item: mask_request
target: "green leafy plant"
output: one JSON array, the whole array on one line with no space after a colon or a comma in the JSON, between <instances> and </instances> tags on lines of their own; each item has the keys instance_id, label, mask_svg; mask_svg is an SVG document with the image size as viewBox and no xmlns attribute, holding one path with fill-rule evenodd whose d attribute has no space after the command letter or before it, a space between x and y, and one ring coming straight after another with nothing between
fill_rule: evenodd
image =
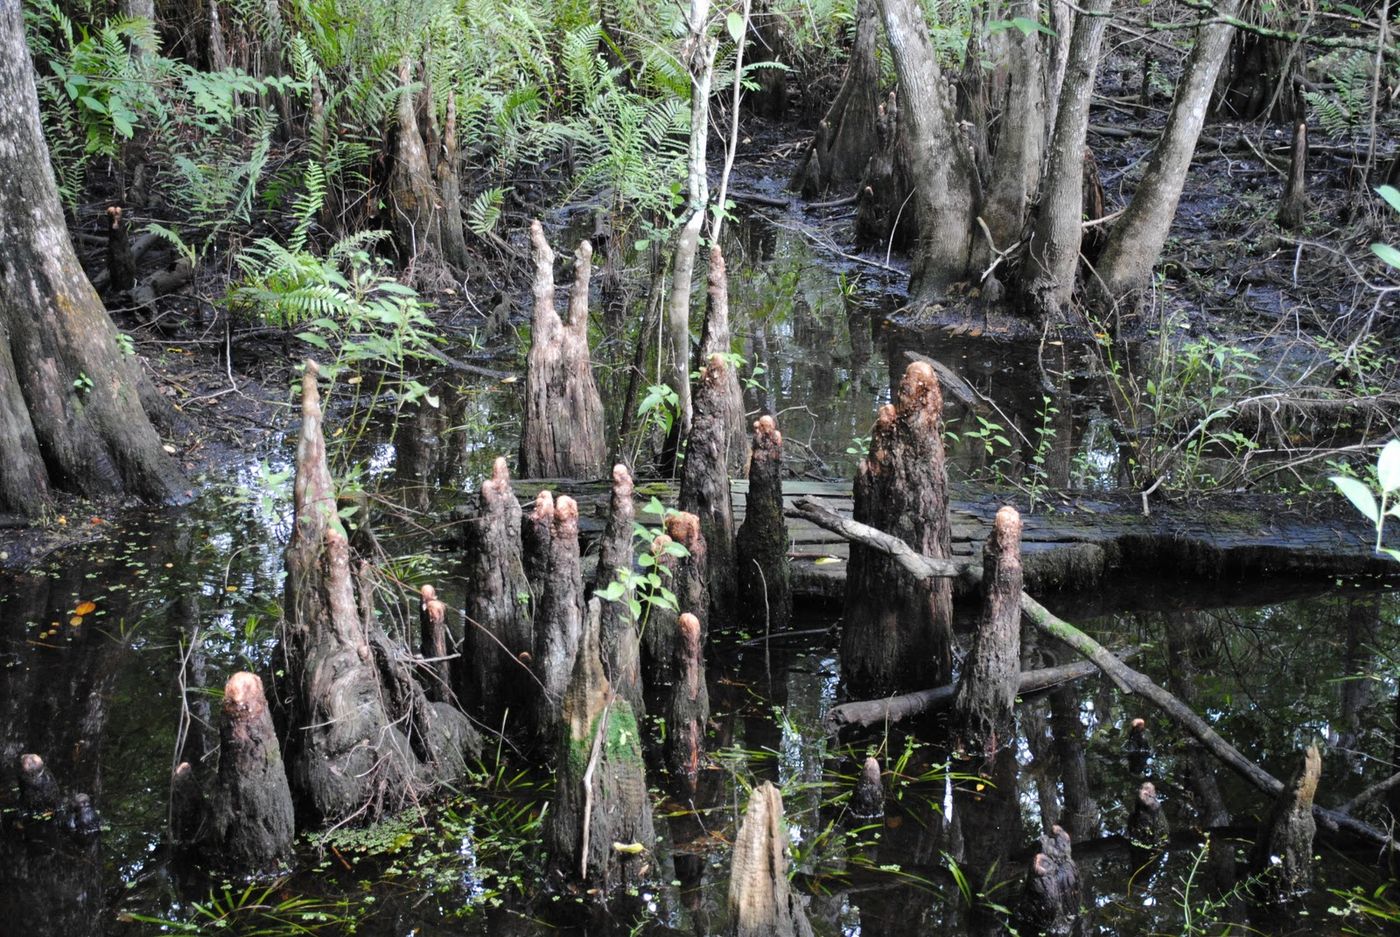
<instances>
[{"instance_id":1,"label":"green leafy plant","mask_svg":"<svg viewBox=\"0 0 1400 937\"><path fill-rule=\"evenodd\" d=\"M1375 550L1400 562L1400 550L1383 547L1382 542L1386 517L1400 517L1400 498L1394 497L1400 489L1400 440L1391 439L1382 449L1375 467L1375 489L1356 478L1345 476L1331 476L1330 480L1358 511L1374 525L1376 535Z\"/></svg>"}]
</instances>

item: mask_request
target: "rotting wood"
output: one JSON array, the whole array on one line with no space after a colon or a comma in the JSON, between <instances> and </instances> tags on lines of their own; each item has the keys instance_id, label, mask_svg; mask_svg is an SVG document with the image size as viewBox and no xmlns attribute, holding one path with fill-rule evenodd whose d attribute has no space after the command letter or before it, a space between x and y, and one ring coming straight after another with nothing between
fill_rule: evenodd
<instances>
[{"instance_id":1,"label":"rotting wood","mask_svg":"<svg viewBox=\"0 0 1400 937\"><path fill-rule=\"evenodd\" d=\"M452 662L453 683L459 700L476 706L489 726L499 727L509 712L522 721L535 684L528 666L534 644L534 630L529 608L519 597L530 592L521 552L521 514L511 483L506 459L498 457L493 464L492 476L481 483L477 515L466 524L464 553L466 618L461 655Z\"/></svg>"},{"instance_id":2,"label":"rotting wood","mask_svg":"<svg viewBox=\"0 0 1400 937\"><path fill-rule=\"evenodd\" d=\"M782 799L776 787L766 781L752 792L733 847L728 904L731 919L730 937L809 937L812 933L803 908L804 901L791 891L788 875L788 839L784 823Z\"/></svg>"},{"instance_id":3,"label":"rotting wood","mask_svg":"<svg viewBox=\"0 0 1400 937\"><path fill-rule=\"evenodd\" d=\"M638 725L628 702L613 693L603 669L600 646L600 599L590 600L587 621L562 706L555 797L544 828L551 867L566 880L604 889L636 883L645 877L651 865L650 853L655 841Z\"/></svg>"},{"instance_id":4,"label":"rotting wood","mask_svg":"<svg viewBox=\"0 0 1400 937\"><path fill-rule=\"evenodd\" d=\"M709 714L709 702L699 620L691 613L682 613L678 620L674 667L675 679L671 688L667 713L665 748L666 762L673 785L688 799L695 795Z\"/></svg>"},{"instance_id":5,"label":"rotting wood","mask_svg":"<svg viewBox=\"0 0 1400 937\"><path fill-rule=\"evenodd\" d=\"M736 605L735 524L730 482L729 422L735 415L742 423L742 404L730 399L728 385L734 373L719 354L712 354L701 375L694 399L694 413L678 497L679 509L697 516L708 551L707 619L720 622L733 622Z\"/></svg>"},{"instance_id":6,"label":"rotting wood","mask_svg":"<svg viewBox=\"0 0 1400 937\"><path fill-rule=\"evenodd\" d=\"M1060 640L1098 667L1123 693L1140 695L1200 741L1210 752L1265 794L1275 798L1285 785L1246 757L1211 728L1207 722L1146 676L1132 669L1084 632L1054 615L1023 591L1020 599L1023 616L1043 633ZM886 553L911 575L929 578L960 578L980 585L982 571L974 565L925 557L897 538L853 520L844 519L813 499L800 499L795 506L800 515L865 546ZM1314 805L1314 815L1330 829L1338 829L1393 850L1400 850L1400 845L1389 834L1340 811Z\"/></svg>"},{"instance_id":7,"label":"rotting wood","mask_svg":"<svg viewBox=\"0 0 1400 937\"><path fill-rule=\"evenodd\" d=\"M1312 744L1305 751L1300 764L1276 799L1261 827L1251 861L1254 874L1263 878L1271 898L1277 902L1285 901L1307 890L1312 885L1313 843L1316 827L1312 808L1320 777L1322 763L1317 744Z\"/></svg>"},{"instance_id":8,"label":"rotting wood","mask_svg":"<svg viewBox=\"0 0 1400 937\"><path fill-rule=\"evenodd\" d=\"M568 320L561 319L555 305L554 256L538 220L530 223L530 237L535 267L533 286L534 309L525 383L525 395L518 468L521 477L599 477L606 471L607 449L602 401L592 369L588 341L588 302L592 249L588 241L581 241L575 254L574 281L567 309Z\"/></svg>"},{"instance_id":9,"label":"rotting wood","mask_svg":"<svg viewBox=\"0 0 1400 937\"><path fill-rule=\"evenodd\" d=\"M735 560L737 565L738 609L743 621L751 625L763 625L767 631L783 630L789 626L792 615L791 569L789 557L790 541L783 515L783 485L782 474L783 438L772 417L765 414L754 422L748 475L749 481L745 518L735 538Z\"/></svg>"},{"instance_id":10,"label":"rotting wood","mask_svg":"<svg viewBox=\"0 0 1400 937\"><path fill-rule=\"evenodd\" d=\"M956 683L880 699L856 701L833 706L824 718L824 724L828 731L835 733L844 728L891 724L951 705L957 692ZM1065 683L1085 678L1101 672L1092 661L1078 661L1054 667L1021 672L1017 689L1018 696L1039 692ZM1126 660L1140 652L1136 647L1117 652L1120 659Z\"/></svg>"},{"instance_id":11,"label":"rotting wood","mask_svg":"<svg viewBox=\"0 0 1400 937\"><path fill-rule=\"evenodd\" d=\"M640 720L645 714L638 630L625 595L617 601L602 601L600 635L604 668L614 691L632 706L634 716ZM633 550L635 515L632 478L626 466L618 463L613 467L609 512L605 531L600 541L599 558L593 586L595 594L607 588L621 574L631 574L634 565Z\"/></svg>"},{"instance_id":12,"label":"rotting wood","mask_svg":"<svg viewBox=\"0 0 1400 937\"><path fill-rule=\"evenodd\" d=\"M951 585L944 580L915 576L885 553L855 541L851 548L846 585L845 622L842 644L842 670L849 686L857 693L886 694L949 681L952 672ZM935 560L947 560L952 550L942 432L942 395L933 369L919 361L907 366L893 403L882 407L873 429L869 455L860 462L854 486L853 516L858 521L914 544L920 553Z\"/></svg>"},{"instance_id":13,"label":"rotting wood","mask_svg":"<svg viewBox=\"0 0 1400 937\"><path fill-rule=\"evenodd\" d=\"M1019 598L1023 588L1020 555L1021 520L1018 511L1008 506L999 510L983 555L983 588L981 613L969 656L963 670L952 706L955 744L967 752L991 756L1015 739L1014 703L1019 686L1020 636L1020 616Z\"/></svg>"},{"instance_id":14,"label":"rotting wood","mask_svg":"<svg viewBox=\"0 0 1400 937\"><path fill-rule=\"evenodd\" d=\"M282 756L260 678L248 672L234 673L226 683L221 707L219 765L209 802L210 814L204 845L205 855L220 865L247 871L263 871L291 856L295 832L293 802Z\"/></svg>"},{"instance_id":15,"label":"rotting wood","mask_svg":"<svg viewBox=\"0 0 1400 937\"><path fill-rule=\"evenodd\" d=\"M432 585L424 584L420 590L420 650L427 678L425 682L425 692L429 700L436 702L448 702L452 698L446 620L447 605L437 598L436 590Z\"/></svg>"}]
</instances>

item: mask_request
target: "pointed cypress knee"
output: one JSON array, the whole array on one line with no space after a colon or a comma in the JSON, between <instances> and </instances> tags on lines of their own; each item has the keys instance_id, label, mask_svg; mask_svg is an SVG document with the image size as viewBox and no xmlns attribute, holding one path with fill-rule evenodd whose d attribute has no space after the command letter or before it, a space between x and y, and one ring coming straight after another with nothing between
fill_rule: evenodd
<instances>
[{"instance_id":1,"label":"pointed cypress knee","mask_svg":"<svg viewBox=\"0 0 1400 937\"><path fill-rule=\"evenodd\" d=\"M534 621L535 635L534 668L541 685L536 701L534 718L537 735L546 742L551 742L558 727L560 708L573 671L583 627L584 608L578 532L578 511L576 502L569 496L561 496L556 500L543 500L537 503L536 522L547 521L549 528L547 567Z\"/></svg>"},{"instance_id":2,"label":"pointed cypress knee","mask_svg":"<svg viewBox=\"0 0 1400 937\"><path fill-rule=\"evenodd\" d=\"M693 614L684 613L679 616L675 652L675 680L672 686L667 714L665 752L667 765L675 788L686 797L693 797L696 789L709 713L709 702L699 621Z\"/></svg>"},{"instance_id":3,"label":"pointed cypress knee","mask_svg":"<svg viewBox=\"0 0 1400 937\"><path fill-rule=\"evenodd\" d=\"M851 692L864 696L878 696L948 683L951 677L951 583L948 579L918 580L885 554L852 543L846 587L846 609L842 645L842 669ZM951 557L951 538L942 429L942 395L936 376L928 363L911 362L900 383L894 403L883 406L873 428L869 455L860 464L854 486L853 518L899 538L924 555L943 560Z\"/></svg>"},{"instance_id":4,"label":"pointed cypress knee","mask_svg":"<svg viewBox=\"0 0 1400 937\"><path fill-rule=\"evenodd\" d=\"M1320 780L1321 760L1316 744L1308 747L1300 764L1276 799L1260 831L1252 859L1255 874L1262 876L1273 900L1285 901L1309 889L1312 884L1313 840L1317 827L1312 812L1314 798Z\"/></svg>"},{"instance_id":5,"label":"pointed cypress knee","mask_svg":"<svg viewBox=\"0 0 1400 937\"><path fill-rule=\"evenodd\" d=\"M779 630L786 628L791 621L792 601L788 530L783 515L782 466L782 435L771 416L763 415L753 425L753 438L748 470L749 486L744 520L736 539L740 607L747 623Z\"/></svg>"},{"instance_id":6,"label":"pointed cypress knee","mask_svg":"<svg viewBox=\"0 0 1400 937\"><path fill-rule=\"evenodd\" d=\"M1020 680L1020 600L1023 579L1020 552L1021 519L1014 507L1004 506L996 513L993 529L985 545L982 608L970 655L958 684L953 704L953 723L956 742L964 751L991 756L1015 738L1014 704Z\"/></svg>"},{"instance_id":7,"label":"pointed cypress knee","mask_svg":"<svg viewBox=\"0 0 1400 937\"><path fill-rule=\"evenodd\" d=\"M452 699L446 623L446 604L437 598L436 591L432 585L426 584L420 588L420 652L425 662L423 671L426 697L434 702L448 702Z\"/></svg>"},{"instance_id":8,"label":"pointed cypress knee","mask_svg":"<svg viewBox=\"0 0 1400 937\"><path fill-rule=\"evenodd\" d=\"M183 849L194 847L202 837L206 814L206 801L203 791L190 763L182 760L172 773L169 818L171 842L177 847Z\"/></svg>"},{"instance_id":9,"label":"pointed cypress knee","mask_svg":"<svg viewBox=\"0 0 1400 937\"><path fill-rule=\"evenodd\" d=\"M868 756L862 767L851 802L852 813L858 817L878 817L884 813L884 792L879 761L873 756Z\"/></svg>"},{"instance_id":10,"label":"pointed cypress knee","mask_svg":"<svg viewBox=\"0 0 1400 937\"><path fill-rule=\"evenodd\" d=\"M62 800L61 792L57 781L41 756L33 753L22 753L18 760L18 774L21 808L28 813L35 814L55 811L60 807Z\"/></svg>"},{"instance_id":11,"label":"pointed cypress knee","mask_svg":"<svg viewBox=\"0 0 1400 937\"><path fill-rule=\"evenodd\" d=\"M679 510L697 515L708 550L708 620L723 628L734 621L737 588L734 538L735 532L730 480L731 468L729 422L732 418L728 387L734 372L719 354L713 354L702 372L694 397L692 425L687 445L678 502Z\"/></svg>"},{"instance_id":12,"label":"pointed cypress knee","mask_svg":"<svg viewBox=\"0 0 1400 937\"><path fill-rule=\"evenodd\" d=\"M463 652L452 664L454 685L459 700L476 705L487 724L499 728L509 712L513 720L525 720L533 684L527 668L533 652L534 632L529 605L521 600L530 590L522 556L521 512L511 485L506 459L496 458L491 477L483 482L480 491L477 516L466 524L464 558L466 597Z\"/></svg>"},{"instance_id":13,"label":"pointed cypress knee","mask_svg":"<svg viewBox=\"0 0 1400 937\"><path fill-rule=\"evenodd\" d=\"M210 814L205 851L218 864L245 870L264 870L291 855L295 831L291 793L277 737L259 676L242 671L231 676L226 683L220 721L219 767L210 801Z\"/></svg>"},{"instance_id":14,"label":"pointed cypress knee","mask_svg":"<svg viewBox=\"0 0 1400 937\"><path fill-rule=\"evenodd\" d=\"M614 691L631 705L635 716L640 720L645 713L641 675L640 638L625 597L601 603L601 642L604 667ZM595 594L605 591L621 573L631 573L634 564L633 549L635 514L633 481L625 465L618 464L613 467L609 517L600 545L599 560L594 583Z\"/></svg>"},{"instance_id":15,"label":"pointed cypress knee","mask_svg":"<svg viewBox=\"0 0 1400 937\"><path fill-rule=\"evenodd\" d=\"M1152 852L1158 852L1166 845L1170 834L1170 827L1152 782L1144 782L1139 788L1133 802L1127 825L1127 836L1132 846Z\"/></svg>"},{"instance_id":16,"label":"pointed cypress knee","mask_svg":"<svg viewBox=\"0 0 1400 937\"><path fill-rule=\"evenodd\" d=\"M781 796L771 782L765 782L752 793L733 848L728 903L731 920L730 937L796 937L813 934L803 907L804 901L791 891L787 873L788 859L788 843Z\"/></svg>"},{"instance_id":17,"label":"pointed cypress knee","mask_svg":"<svg viewBox=\"0 0 1400 937\"><path fill-rule=\"evenodd\" d=\"M613 693L603 668L600 649L600 599L590 600L586 626L563 702L554 800L544 828L550 866L564 880L604 890L638 882L649 872L655 839L638 726L628 702Z\"/></svg>"},{"instance_id":18,"label":"pointed cypress knee","mask_svg":"<svg viewBox=\"0 0 1400 937\"><path fill-rule=\"evenodd\" d=\"M524 519L521 534L523 563L536 615L540 603L547 588L555 507L553 493L548 490L542 490L537 493L533 509Z\"/></svg>"},{"instance_id":19,"label":"pointed cypress knee","mask_svg":"<svg viewBox=\"0 0 1400 937\"><path fill-rule=\"evenodd\" d=\"M664 586L675 594L677 608L672 609L652 604L642 631L643 664L648 685L670 683L675 676L674 662L680 609L690 610L699 620L702 646L706 639L706 619L700 611L705 607L708 566L708 549L696 516L685 512L674 512L666 517L664 524L666 533L653 541L651 554Z\"/></svg>"},{"instance_id":20,"label":"pointed cypress knee","mask_svg":"<svg viewBox=\"0 0 1400 937\"><path fill-rule=\"evenodd\" d=\"M1015 914L1016 933L1024 935L1067 935L1072 933L1080 912L1081 898L1081 883L1079 870L1072 856L1070 835L1057 825L1041 837L1041 849L1033 858L1027 873L1020 901Z\"/></svg>"}]
</instances>

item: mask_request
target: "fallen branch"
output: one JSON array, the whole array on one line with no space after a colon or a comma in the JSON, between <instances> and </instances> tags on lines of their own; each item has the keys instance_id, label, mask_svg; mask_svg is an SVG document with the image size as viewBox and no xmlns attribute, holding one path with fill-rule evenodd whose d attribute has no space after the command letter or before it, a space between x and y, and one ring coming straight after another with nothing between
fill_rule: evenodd
<instances>
[{"instance_id":1,"label":"fallen branch","mask_svg":"<svg viewBox=\"0 0 1400 937\"><path fill-rule=\"evenodd\" d=\"M951 704L956 690L956 683L880 699L857 701L837 705L830 710L824 719L825 727L834 733L845 727L856 726L865 727L885 723L894 723L926 712L938 710ZM1021 672L1017 693L1021 695L1042 691L1064 683L1085 678L1099 671L1097 665L1088 661L1079 661L1054 667ZM1119 652L1119 659L1127 659L1139 653L1140 649L1135 647Z\"/></svg>"},{"instance_id":2,"label":"fallen branch","mask_svg":"<svg viewBox=\"0 0 1400 937\"><path fill-rule=\"evenodd\" d=\"M1244 756L1190 708L1145 675L1130 668L1086 633L1052 613L1024 591L1021 597L1022 613L1043 633L1059 639L1101 669L1124 692L1142 696L1198 740L1209 751L1269 797L1277 798L1285 784ZM849 540L889 554L914 576L960 578L971 583L980 583L982 574L980 566L926 558L898 539L853 520L844 518L814 499L799 499L787 513L810 521ZM1390 849L1400 851L1400 845L1387 833L1341 811L1313 805L1313 814L1330 829L1341 829Z\"/></svg>"}]
</instances>

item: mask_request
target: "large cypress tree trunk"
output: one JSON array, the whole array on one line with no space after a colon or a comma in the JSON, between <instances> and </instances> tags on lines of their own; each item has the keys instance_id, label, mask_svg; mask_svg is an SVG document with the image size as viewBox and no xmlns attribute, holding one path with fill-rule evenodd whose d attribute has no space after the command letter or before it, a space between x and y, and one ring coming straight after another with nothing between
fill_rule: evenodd
<instances>
[{"instance_id":1,"label":"large cypress tree trunk","mask_svg":"<svg viewBox=\"0 0 1400 937\"><path fill-rule=\"evenodd\" d=\"M1143 177L1120 221L1114 227L1097 270L1105 302L1111 303L1146 285L1167 237L1202 127L1212 92L1234 28L1230 21L1238 12L1241 0L1224 0L1217 6L1216 16L1198 29L1196 41L1178 87L1169 118Z\"/></svg>"},{"instance_id":2,"label":"large cypress tree trunk","mask_svg":"<svg viewBox=\"0 0 1400 937\"><path fill-rule=\"evenodd\" d=\"M79 264L67 232L41 126L38 102L19 0L0 0L0 191L0 511L34 516L58 489L86 495L131 494L154 500L171 500L181 493L183 482L175 465L168 459L142 405L152 395L143 374L119 348L116 330Z\"/></svg>"},{"instance_id":3,"label":"large cypress tree trunk","mask_svg":"<svg viewBox=\"0 0 1400 937\"><path fill-rule=\"evenodd\" d=\"M975 170L957 122L952 92L940 71L921 8L912 0L878 0L899 82L902 129L906 131L911 172L914 180L913 202L919 232L911 263L910 296L936 295L966 275L975 220L974 188Z\"/></svg>"}]
</instances>

